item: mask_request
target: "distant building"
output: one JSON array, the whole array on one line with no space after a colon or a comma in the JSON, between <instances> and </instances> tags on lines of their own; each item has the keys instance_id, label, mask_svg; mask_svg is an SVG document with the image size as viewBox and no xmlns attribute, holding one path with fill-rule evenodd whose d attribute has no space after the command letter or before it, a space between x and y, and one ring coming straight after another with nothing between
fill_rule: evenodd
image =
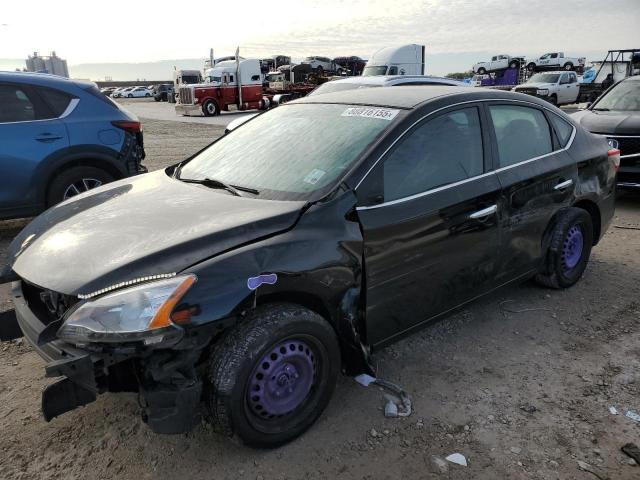
<instances>
[{"instance_id":1,"label":"distant building","mask_svg":"<svg viewBox=\"0 0 640 480\"><path fill-rule=\"evenodd\" d=\"M48 73L69 78L69 74L66 60L61 58L56 55L55 51L53 51L50 56L39 56L38 52L34 52L33 56L30 55L26 60L27 71L33 72Z\"/></svg>"}]
</instances>

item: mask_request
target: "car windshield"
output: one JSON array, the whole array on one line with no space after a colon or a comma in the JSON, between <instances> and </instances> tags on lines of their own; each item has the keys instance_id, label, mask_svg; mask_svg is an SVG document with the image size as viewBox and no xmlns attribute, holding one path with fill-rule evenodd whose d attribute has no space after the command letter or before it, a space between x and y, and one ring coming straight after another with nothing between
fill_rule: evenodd
<instances>
[{"instance_id":1,"label":"car windshield","mask_svg":"<svg viewBox=\"0 0 640 480\"><path fill-rule=\"evenodd\" d=\"M319 198L346 173L366 147L391 125L399 110L370 107L357 107L333 104L291 104L282 106L258 116L220 139L188 162L179 170L179 179L184 180L196 180L213 179L241 189L256 189L259 193L257 198L279 200L311 200Z\"/></svg>"},{"instance_id":2,"label":"car windshield","mask_svg":"<svg viewBox=\"0 0 640 480\"><path fill-rule=\"evenodd\" d=\"M537 73L530 78L526 83L557 83L560 76L559 74Z\"/></svg>"},{"instance_id":3,"label":"car windshield","mask_svg":"<svg viewBox=\"0 0 640 480\"><path fill-rule=\"evenodd\" d=\"M327 82L318 87L309 94L308 96L330 93L355 89L363 88L380 87L381 85L366 84L362 84L347 82Z\"/></svg>"},{"instance_id":4,"label":"car windshield","mask_svg":"<svg viewBox=\"0 0 640 480\"><path fill-rule=\"evenodd\" d=\"M387 66L368 66L364 68L362 75L363 76L370 76L385 75L387 70Z\"/></svg>"},{"instance_id":5,"label":"car windshield","mask_svg":"<svg viewBox=\"0 0 640 480\"><path fill-rule=\"evenodd\" d=\"M627 111L640 111L640 81L623 81L611 89L607 94L603 96L594 104L593 109L598 110Z\"/></svg>"}]
</instances>

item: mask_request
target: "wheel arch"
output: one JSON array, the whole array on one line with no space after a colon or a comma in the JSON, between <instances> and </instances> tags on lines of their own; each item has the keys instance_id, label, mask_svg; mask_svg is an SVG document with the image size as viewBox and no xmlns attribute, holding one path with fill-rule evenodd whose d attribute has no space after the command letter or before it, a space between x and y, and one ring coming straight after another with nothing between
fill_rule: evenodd
<instances>
[{"instance_id":1,"label":"wheel arch","mask_svg":"<svg viewBox=\"0 0 640 480\"><path fill-rule=\"evenodd\" d=\"M109 151L106 148L102 150L89 150L80 148L80 151L59 153L42 162L33 177L36 181L35 185L37 193L38 203L45 204L51 182L58 175L62 172L71 168L79 166L89 166L103 170L113 176L115 180L124 178L128 175L125 165L117 159L115 152Z\"/></svg>"},{"instance_id":2,"label":"wheel arch","mask_svg":"<svg viewBox=\"0 0 640 480\"><path fill-rule=\"evenodd\" d=\"M574 203L572 206L576 208L580 208L588 212L592 220L593 230L593 245L597 245L599 241L601 233L602 224L601 223L601 214L600 209L597 204L593 201L589 199L581 199Z\"/></svg>"}]
</instances>

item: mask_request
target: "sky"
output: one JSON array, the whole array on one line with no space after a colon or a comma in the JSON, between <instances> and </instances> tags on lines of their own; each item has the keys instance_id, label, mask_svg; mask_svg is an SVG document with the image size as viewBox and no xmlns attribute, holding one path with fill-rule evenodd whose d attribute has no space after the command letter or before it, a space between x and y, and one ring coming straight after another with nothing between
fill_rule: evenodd
<instances>
[{"instance_id":1,"label":"sky","mask_svg":"<svg viewBox=\"0 0 640 480\"><path fill-rule=\"evenodd\" d=\"M474 61L491 54L536 55L556 50L583 56L600 56L611 48L640 48L640 0L297 0L293 2L265 2L261 0L244 0L240 2L199 1L156 3L113 0L101 5L94 2L67 0L30 0L19 2L5 1L0 12L0 68L7 64L6 59L23 59L35 50L44 55L53 50L68 61L72 75L77 64L154 62L171 59L205 59L211 47L217 56L233 54L239 45L243 57L263 57L281 53L298 59L308 55L358 55L365 58L378 49L386 46L416 43L426 45L428 73L438 74L467 70ZM173 6L174 14L169 16L169 6Z\"/></svg>"}]
</instances>

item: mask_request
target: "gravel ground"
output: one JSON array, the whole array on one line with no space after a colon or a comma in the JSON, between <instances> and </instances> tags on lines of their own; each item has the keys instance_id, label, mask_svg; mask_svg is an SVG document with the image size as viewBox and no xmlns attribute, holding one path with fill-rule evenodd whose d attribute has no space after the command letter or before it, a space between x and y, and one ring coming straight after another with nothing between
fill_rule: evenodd
<instances>
[{"instance_id":1,"label":"gravel ground","mask_svg":"<svg viewBox=\"0 0 640 480\"><path fill-rule=\"evenodd\" d=\"M250 449L216 435L205 423L188 435L161 436L151 433L138 416L135 394L106 394L92 404L45 423L40 414L40 391L53 380L43 378L43 361L22 341L0 343L0 479L271 479L403 479L412 478L487 479L640 479L640 467L631 464L619 448L629 441L640 445L640 424L622 415L628 410L640 410L640 196L620 197L614 223L595 250L583 279L574 288L564 291L545 290L530 283L505 288L375 355L380 375L403 386L413 396L414 414L406 419L385 419L382 414L383 396L377 389L360 387L351 378L341 378L328 410L308 433L285 447L270 451ZM221 132L208 125L143 120L149 168L166 166L194 153ZM0 222L0 264L4 263L6 247L26 221ZM445 462L443 458L456 451L466 456L468 467ZM10 308L7 285L0 287L0 311ZM620 414L611 415L609 406L615 406Z\"/></svg>"}]
</instances>

